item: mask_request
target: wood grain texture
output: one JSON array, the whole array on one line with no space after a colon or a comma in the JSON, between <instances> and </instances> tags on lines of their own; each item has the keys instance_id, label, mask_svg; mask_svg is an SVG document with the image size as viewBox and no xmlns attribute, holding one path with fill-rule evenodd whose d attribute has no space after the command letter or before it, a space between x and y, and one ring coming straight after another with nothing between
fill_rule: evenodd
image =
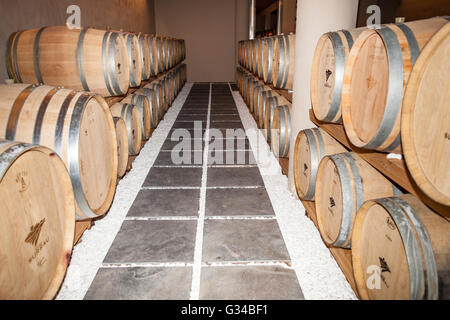
<instances>
[{"instance_id":1,"label":"wood grain texture","mask_svg":"<svg viewBox=\"0 0 450 320\"><path fill-rule=\"evenodd\" d=\"M6 142L0 139L0 161L3 169L0 175L0 240L2 244L0 248L0 299L8 300L13 299L21 300L26 299L52 299L56 294L61 284L71 257L75 218L75 203L71 181L63 162L52 150L45 147L27 145L23 146L16 142Z\"/></svg>"}]
</instances>

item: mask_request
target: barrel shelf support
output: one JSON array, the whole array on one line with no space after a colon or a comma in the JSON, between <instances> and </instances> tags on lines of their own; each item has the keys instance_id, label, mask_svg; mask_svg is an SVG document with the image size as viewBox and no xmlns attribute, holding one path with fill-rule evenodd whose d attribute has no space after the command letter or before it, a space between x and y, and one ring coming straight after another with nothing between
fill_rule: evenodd
<instances>
[{"instance_id":1,"label":"barrel shelf support","mask_svg":"<svg viewBox=\"0 0 450 320\"><path fill-rule=\"evenodd\" d=\"M315 116L311 108L310 111L310 118L312 122L332 136L335 139L348 149L356 153L362 158L386 177L399 186L408 192L419 198L423 202L437 213L450 221L450 208L437 203L426 196L415 183L408 171L404 158L400 159L388 159L387 154L369 150L357 148L351 144L345 132L343 125L339 124L320 122Z\"/></svg>"}]
</instances>

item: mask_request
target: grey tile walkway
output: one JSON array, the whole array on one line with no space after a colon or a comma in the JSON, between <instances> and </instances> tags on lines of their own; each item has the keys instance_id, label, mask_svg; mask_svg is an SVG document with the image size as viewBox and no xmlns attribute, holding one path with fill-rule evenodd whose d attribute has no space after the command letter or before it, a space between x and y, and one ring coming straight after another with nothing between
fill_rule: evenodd
<instances>
[{"instance_id":1,"label":"grey tile walkway","mask_svg":"<svg viewBox=\"0 0 450 320\"><path fill-rule=\"evenodd\" d=\"M295 273L292 269L276 266L260 266L256 267L250 266L244 266L240 267L234 266L229 267L206 267L202 268L201 276L200 299L207 300L303 300L304 298Z\"/></svg>"},{"instance_id":2,"label":"grey tile walkway","mask_svg":"<svg viewBox=\"0 0 450 320\"><path fill-rule=\"evenodd\" d=\"M170 190L147 190L143 189L139 193L133 205L128 213L128 217L138 217L185 216L198 216L200 192L200 190L184 190L180 189Z\"/></svg>"},{"instance_id":3,"label":"grey tile walkway","mask_svg":"<svg viewBox=\"0 0 450 320\"><path fill-rule=\"evenodd\" d=\"M236 216L240 215L247 216L258 215L256 216L274 215L273 209L265 188L258 188L254 189L208 189L206 192L206 216Z\"/></svg>"},{"instance_id":4,"label":"grey tile walkway","mask_svg":"<svg viewBox=\"0 0 450 320\"><path fill-rule=\"evenodd\" d=\"M206 220L204 229L203 258L203 262L238 261L285 260L290 260L289 256L276 220Z\"/></svg>"},{"instance_id":5,"label":"grey tile walkway","mask_svg":"<svg viewBox=\"0 0 450 320\"><path fill-rule=\"evenodd\" d=\"M192 276L192 268L188 267L179 267L175 268L100 268L94 280L85 297L85 300L176 300L184 300L189 299L190 289L190 284Z\"/></svg>"},{"instance_id":6,"label":"grey tile walkway","mask_svg":"<svg viewBox=\"0 0 450 320\"><path fill-rule=\"evenodd\" d=\"M295 272L289 267L290 259L259 170L254 164L253 156L228 84L213 84L211 93L210 132L211 137L207 144L202 141L205 128L207 124L210 83L197 83L193 87L138 195L109 250L87 294L84 299L188 299L192 298L213 299L303 299ZM226 150L212 166L202 167L202 163L194 163L199 167L183 166L172 162L171 152L175 147L180 148L180 139L176 134L172 142L172 132L180 130L191 135L195 120L202 121L202 130L200 138L182 142L183 146L196 151L185 151L190 155L197 154L203 161L204 149L208 144L210 149L209 162L218 150ZM226 155L236 158L236 150L248 150L241 153L246 157L244 163L226 163ZM204 168L207 175L206 186L206 198L201 198L202 176ZM238 139L232 136L224 139L227 130L241 130L242 136ZM203 234L197 234L198 226L203 226ZM202 244L201 256L194 256ZM199 281L200 291L195 285Z\"/></svg>"},{"instance_id":7,"label":"grey tile walkway","mask_svg":"<svg viewBox=\"0 0 450 320\"><path fill-rule=\"evenodd\" d=\"M147 263L156 262L160 263L169 262L193 262L195 233L196 233L196 221L159 221L149 220L147 221L125 221L104 260L105 263Z\"/></svg>"}]
</instances>

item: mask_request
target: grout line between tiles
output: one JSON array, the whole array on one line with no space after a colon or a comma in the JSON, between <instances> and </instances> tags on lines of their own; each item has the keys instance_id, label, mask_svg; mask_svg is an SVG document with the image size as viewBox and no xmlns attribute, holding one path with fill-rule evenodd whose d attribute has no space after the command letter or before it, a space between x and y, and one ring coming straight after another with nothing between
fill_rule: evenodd
<instances>
[{"instance_id":1,"label":"grout line between tiles","mask_svg":"<svg viewBox=\"0 0 450 320\"><path fill-rule=\"evenodd\" d=\"M190 300L199 300L200 294L201 265L202 259L204 223L206 200L207 177L209 150L209 144L206 144L204 150L202 175L200 195L199 206L199 215L197 224L197 228L194 251L194 262L192 274L192 280L190 296ZM209 140L210 117L211 113L212 91L212 82L209 85L209 97L207 118L205 136L205 140Z\"/></svg>"},{"instance_id":2,"label":"grout line between tiles","mask_svg":"<svg viewBox=\"0 0 450 320\"><path fill-rule=\"evenodd\" d=\"M276 266L289 269L293 269L290 260L256 260L252 261L231 261L209 262L203 262L200 264L201 268L228 267L250 267ZM122 262L118 263L103 263L99 268L106 269L115 269L138 268L166 268L193 267L195 263L189 262Z\"/></svg>"}]
</instances>

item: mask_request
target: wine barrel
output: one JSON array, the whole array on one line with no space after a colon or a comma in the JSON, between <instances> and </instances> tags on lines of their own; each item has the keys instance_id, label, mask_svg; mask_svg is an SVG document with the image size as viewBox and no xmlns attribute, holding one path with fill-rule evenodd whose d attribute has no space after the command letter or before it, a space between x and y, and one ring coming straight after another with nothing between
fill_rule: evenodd
<instances>
[{"instance_id":1,"label":"wine barrel","mask_svg":"<svg viewBox=\"0 0 450 320\"><path fill-rule=\"evenodd\" d=\"M148 84L143 87L146 88L150 89L154 92L156 99L157 112L158 118L158 122L161 120L164 114L164 94L159 81L155 80Z\"/></svg>"},{"instance_id":2,"label":"wine barrel","mask_svg":"<svg viewBox=\"0 0 450 320\"><path fill-rule=\"evenodd\" d=\"M163 113L165 114L168 110L170 106L170 89L169 84L166 78L166 75L163 75L156 80L158 80L162 91L163 99Z\"/></svg>"},{"instance_id":3,"label":"wine barrel","mask_svg":"<svg viewBox=\"0 0 450 320\"><path fill-rule=\"evenodd\" d=\"M450 243L447 238L450 233L450 223L429 209L419 200L410 194L402 196L368 201L362 206L357 215L353 232L352 261L355 279L359 293L362 299L384 300L409 299L413 300L426 299L432 300L437 299L450 300Z\"/></svg>"},{"instance_id":4,"label":"wine barrel","mask_svg":"<svg viewBox=\"0 0 450 320\"><path fill-rule=\"evenodd\" d=\"M114 117L115 128L117 140L118 165L117 175L120 178L124 176L127 170L127 165L129 156L128 147L128 138L126 125L123 119L119 117Z\"/></svg>"},{"instance_id":5,"label":"wine barrel","mask_svg":"<svg viewBox=\"0 0 450 320\"><path fill-rule=\"evenodd\" d=\"M256 117L259 128L263 128L264 126L264 110L261 108L264 108L264 99L268 96L268 92L272 91L270 87L261 82L261 83L256 89L254 92L254 96L253 101Z\"/></svg>"},{"instance_id":6,"label":"wine barrel","mask_svg":"<svg viewBox=\"0 0 450 320\"><path fill-rule=\"evenodd\" d=\"M346 62L351 49L359 34L367 28L357 28L359 29L343 30L324 34L319 40L315 50L311 75L311 94L312 108L317 119L324 122L338 123L342 123L341 103L342 89Z\"/></svg>"},{"instance_id":7,"label":"wine barrel","mask_svg":"<svg viewBox=\"0 0 450 320\"><path fill-rule=\"evenodd\" d=\"M152 77L156 76L159 72L162 72L162 66L160 52L160 48L161 44L158 37L153 35L148 35L148 41L151 54L151 75Z\"/></svg>"},{"instance_id":8,"label":"wine barrel","mask_svg":"<svg viewBox=\"0 0 450 320\"><path fill-rule=\"evenodd\" d=\"M271 145L272 151L276 157L283 158L288 158L289 154L290 146L291 124L291 105L281 105L276 108L274 113L273 120L271 127L272 130L271 135Z\"/></svg>"},{"instance_id":9,"label":"wine barrel","mask_svg":"<svg viewBox=\"0 0 450 320\"><path fill-rule=\"evenodd\" d=\"M142 140L147 140L150 138L151 130L151 121L152 116L150 108L150 103L148 97L145 95L137 93L134 93L129 95L122 100L121 99L121 104L130 104L136 106L139 112L141 121L141 126Z\"/></svg>"},{"instance_id":10,"label":"wine barrel","mask_svg":"<svg viewBox=\"0 0 450 320\"><path fill-rule=\"evenodd\" d=\"M255 75L259 77L259 65L261 57L261 38L258 38L254 40L254 45L252 55L253 53L253 64L252 68Z\"/></svg>"},{"instance_id":11,"label":"wine barrel","mask_svg":"<svg viewBox=\"0 0 450 320\"><path fill-rule=\"evenodd\" d=\"M2 244L0 248L0 284L0 300L51 299L56 295L63 280L71 255L74 234L75 212L75 205L71 181L63 162L53 151L45 147L4 140L0 140L0 240Z\"/></svg>"},{"instance_id":12,"label":"wine barrel","mask_svg":"<svg viewBox=\"0 0 450 320\"><path fill-rule=\"evenodd\" d=\"M355 42L348 58L345 70L342 101L342 115L346 132L351 142L357 147L376 150L384 152L401 152L400 124L401 117L400 115L404 88L420 52L432 36L448 21L444 17L409 22L404 24L390 24L378 29L369 29L363 32Z\"/></svg>"},{"instance_id":13,"label":"wine barrel","mask_svg":"<svg viewBox=\"0 0 450 320\"><path fill-rule=\"evenodd\" d=\"M250 89L248 93L249 107L251 112L255 118L256 120L258 115L257 112L257 106L254 102L255 93L257 93L258 88L259 88L265 85L264 84L261 80L260 82L256 77L254 77L252 83L251 81Z\"/></svg>"},{"instance_id":14,"label":"wine barrel","mask_svg":"<svg viewBox=\"0 0 450 320\"><path fill-rule=\"evenodd\" d=\"M278 88L287 89L293 89L294 66L295 56L295 35L291 34L292 35L287 35L277 36L277 37L274 43L273 66L273 78L272 82L274 87Z\"/></svg>"},{"instance_id":15,"label":"wine barrel","mask_svg":"<svg viewBox=\"0 0 450 320\"><path fill-rule=\"evenodd\" d=\"M430 41L420 55L410 76L404 98L403 104L401 128L402 146L408 169L416 183L428 197L443 205L450 206L450 171L444 163L450 156L450 122L448 117L450 113L450 104L448 96L450 89L450 62L448 58L448 52L450 52L450 23L447 23Z\"/></svg>"},{"instance_id":16,"label":"wine barrel","mask_svg":"<svg viewBox=\"0 0 450 320\"><path fill-rule=\"evenodd\" d=\"M162 58L163 64L163 71L168 70L169 66L169 58L168 45L168 41L167 37L162 37L161 42L162 40L162 54L163 60Z\"/></svg>"},{"instance_id":17,"label":"wine barrel","mask_svg":"<svg viewBox=\"0 0 450 320\"><path fill-rule=\"evenodd\" d=\"M263 104L262 108L264 111L264 125L266 137L267 141L271 141L271 134L272 134L271 130L273 121L274 113L278 106L287 105L291 108L291 103L285 98L281 96L277 93L275 91L271 91L271 93L266 95L263 99Z\"/></svg>"},{"instance_id":18,"label":"wine barrel","mask_svg":"<svg viewBox=\"0 0 450 320\"><path fill-rule=\"evenodd\" d=\"M118 103L113 105L110 109L113 116L122 118L126 124L128 140L128 149L129 155L135 155L139 154L141 148L142 142L142 137L141 116L138 110L135 106L131 104L122 103Z\"/></svg>"},{"instance_id":19,"label":"wine barrel","mask_svg":"<svg viewBox=\"0 0 450 320\"><path fill-rule=\"evenodd\" d=\"M142 88L135 91L135 94L144 95L147 97L149 105L150 119L150 124L152 129L156 128L158 124L159 120L159 116L158 114L159 110L159 106L158 103L159 99L158 94L160 93L156 91L147 87Z\"/></svg>"},{"instance_id":20,"label":"wine barrel","mask_svg":"<svg viewBox=\"0 0 450 320\"><path fill-rule=\"evenodd\" d=\"M139 87L141 83L142 77L142 58L138 39L135 34L127 33L123 33L124 40L126 44L127 51L128 57L128 63L130 67L129 69L130 83L130 87Z\"/></svg>"},{"instance_id":21,"label":"wine barrel","mask_svg":"<svg viewBox=\"0 0 450 320\"><path fill-rule=\"evenodd\" d=\"M95 218L106 213L111 205L115 192L117 177L117 149L114 123L105 100L99 95L67 89L61 89L49 86L34 86L26 84L0 85L0 138L22 141L48 147L54 150L64 161L71 177L77 204L77 220Z\"/></svg>"},{"instance_id":22,"label":"wine barrel","mask_svg":"<svg viewBox=\"0 0 450 320\"><path fill-rule=\"evenodd\" d=\"M335 247L351 248L351 232L353 228L354 217L359 209L365 201L379 198L388 197L400 194L400 191L375 169L354 153L342 153L324 157L320 163L317 174L315 193L317 220L322 237L326 243Z\"/></svg>"},{"instance_id":23,"label":"wine barrel","mask_svg":"<svg viewBox=\"0 0 450 320\"><path fill-rule=\"evenodd\" d=\"M273 79L273 61L274 49L275 41L276 37L270 37L263 39L262 46L262 70L264 82L268 83L272 83Z\"/></svg>"},{"instance_id":24,"label":"wine barrel","mask_svg":"<svg viewBox=\"0 0 450 320\"><path fill-rule=\"evenodd\" d=\"M310 201L314 201L315 195L316 181L317 173L321 160L326 156L346 152L346 149L338 142L322 129L318 128L313 128L300 131L297 137L294 152L294 177L297 193L300 199Z\"/></svg>"},{"instance_id":25,"label":"wine barrel","mask_svg":"<svg viewBox=\"0 0 450 320\"><path fill-rule=\"evenodd\" d=\"M147 35L140 33L137 36L139 47L141 59L142 73L142 80L146 80L150 78L151 74L151 64L150 49Z\"/></svg>"},{"instance_id":26,"label":"wine barrel","mask_svg":"<svg viewBox=\"0 0 450 320\"><path fill-rule=\"evenodd\" d=\"M249 40L248 43L247 64L247 69L251 72L253 72L253 56L254 40Z\"/></svg>"},{"instance_id":27,"label":"wine barrel","mask_svg":"<svg viewBox=\"0 0 450 320\"><path fill-rule=\"evenodd\" d=\"M19 83L39 83L89 91L105 96L112 96L125 94L129 86L129 67L125 43L121 35L115 33L88 28L82 29L70 29L64 26L55 26L16 32L10 36L7 47L7 69L10 77Z\"/></svg>"}]
</instances>

